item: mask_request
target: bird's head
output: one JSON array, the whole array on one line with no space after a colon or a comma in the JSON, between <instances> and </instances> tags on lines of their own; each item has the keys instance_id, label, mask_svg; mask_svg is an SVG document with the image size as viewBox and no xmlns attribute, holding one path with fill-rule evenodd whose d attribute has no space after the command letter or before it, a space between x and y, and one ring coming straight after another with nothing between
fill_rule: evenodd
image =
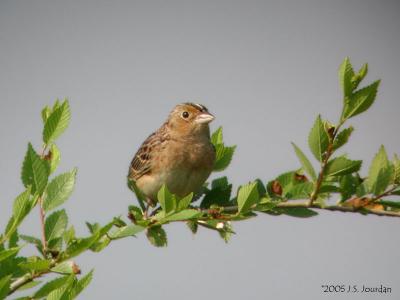
<instances>
[{"instance_id":1,"label":"bird's head","mask_svg":"<svg viewBox=\"0 0 400 300\"><path fill-rule=\"evenodd\" d=\"M169 116L168 123L171 129L176 130L181 134L186 135L196 134L200 134L204 133L209 135L209 128L208 124L214 120L214 116L210 113L206 107L200 104L190 103L183 103L177 105L171 112Z\"/></svg>"}]
</instances>

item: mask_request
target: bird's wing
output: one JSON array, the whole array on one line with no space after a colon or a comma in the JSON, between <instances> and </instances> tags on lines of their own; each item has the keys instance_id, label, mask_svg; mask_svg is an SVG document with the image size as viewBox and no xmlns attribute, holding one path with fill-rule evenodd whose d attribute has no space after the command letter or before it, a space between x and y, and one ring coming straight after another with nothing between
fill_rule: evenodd
<instances>
[{"instance_id":1,"label":"bird's wing","mask_svg":"<svg viewBox=\"0 0 400 300\"><path fill-rule=\"evenodd\" d=\"M162 143L168 138L165 134L164 130L159 130L149 136L143 143L135 155L130 165L128 177L136 181L138 179L142 176L151 172L152 166L152 160L154 157L160 150Z\"/></svg>"}]
</instances>

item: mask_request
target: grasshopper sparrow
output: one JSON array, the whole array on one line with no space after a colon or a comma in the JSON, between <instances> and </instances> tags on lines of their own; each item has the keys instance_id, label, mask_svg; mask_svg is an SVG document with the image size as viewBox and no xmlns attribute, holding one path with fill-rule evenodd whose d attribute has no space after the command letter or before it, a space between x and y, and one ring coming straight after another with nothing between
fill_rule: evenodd
<instances>
[{"instance_id":1,"label":"grasshopper sparrow","mask_svg":"<svg viewBox=\"0 0 400 300\"><path fill-rule=\"evenodd\" d=\"M176 106L171 112L166 122L156 131L145 140L135 155L130 165L128 178L135 181L137 186L149 200L149 204L155 205L157 198L157 193L164 183L172 193L182 197L188 194L199 190L212 171L215 160L215 150L210 140L210 133L209 124L214 118L203 105L191 103L184 103Z\"/></svg>"}]
</instances>

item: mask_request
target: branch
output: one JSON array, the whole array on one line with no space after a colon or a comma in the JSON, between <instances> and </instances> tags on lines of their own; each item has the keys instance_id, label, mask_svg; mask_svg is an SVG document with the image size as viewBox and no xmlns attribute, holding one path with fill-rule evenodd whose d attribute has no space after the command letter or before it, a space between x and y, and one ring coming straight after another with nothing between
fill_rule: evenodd
<instances>
[{"instance_id":1,"label":"branch","mask_svg":"<svg viewBox=\"0 0 400 300\"><path fill-rule=\"evenodd\" d=\"M377 215L381 216L400 217L400 212L392 211L379 210L375 209L357 208L352 206L334 205L322 206L318 204L314 204L310 206L309 200L300 202L296 201L281 202L274 207L281 208L308 208L321 210L336 211L344 212L359 213L364 215L367 214ZM229 206L227 207L222 207L218 209L218 213L234 213L238 211L238 206ZM216 214L217 209L204 209L203 212L212 215Z\"/></svg>"}]
</instances>

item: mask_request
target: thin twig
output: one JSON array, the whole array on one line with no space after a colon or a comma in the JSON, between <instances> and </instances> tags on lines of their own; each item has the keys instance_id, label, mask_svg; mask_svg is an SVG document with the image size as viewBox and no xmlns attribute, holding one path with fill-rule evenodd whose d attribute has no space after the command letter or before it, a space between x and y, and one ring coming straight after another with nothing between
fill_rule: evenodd
<instances>
[{"instance_id":1,"label":"thin twig","mask_svg":"<svg viewBox=\"0 0 400 300\"><path fill-rule=\"evenodd\" d=\"M329 142L327 150L325 156L321 164L321 170L320 170L314 190L311 195L310 199L307 206L312 207L313 205L315 200L316 200L324 178L324 173L325 175L327 165L330 158L333 153L333 144L335 140L336 136L339 131L340 127L342 126L342 122L340 122L334 130L334 131L330 137L328 133L329 138Z\"/></svg>"}]
</instances>

